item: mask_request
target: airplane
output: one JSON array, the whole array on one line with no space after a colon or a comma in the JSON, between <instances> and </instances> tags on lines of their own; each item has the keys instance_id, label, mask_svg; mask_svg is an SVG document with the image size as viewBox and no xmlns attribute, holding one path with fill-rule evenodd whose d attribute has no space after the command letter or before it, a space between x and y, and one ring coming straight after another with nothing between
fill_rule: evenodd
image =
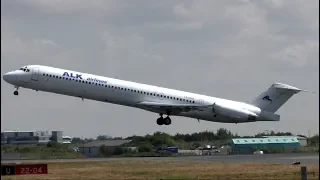
<instances>
[{"instance_id":1,"label":"airplane","mask_svg":"<svg viewBox=\"0 0 320 180\"><path fill-rule=\"evenodd\" d=\"M282 105L294 95L302 91L307 91L285 84L276 82L271 85L271 87L249 102L241 102L188 92L129 81L106 77L64 69L40 65L27 65L3 75L3 79L8 83L14 85L15 88L14 95L18 95L18 91L19 87L40 91L76 97L109 103L136 108L159 114L159 118L155 121L159 125L171 125L171 116L181 116L196 119L200 122L200 120L224 123L245 123L263 121L280 121L280 115L275 113Z\"/></svg>"}]
</instances>

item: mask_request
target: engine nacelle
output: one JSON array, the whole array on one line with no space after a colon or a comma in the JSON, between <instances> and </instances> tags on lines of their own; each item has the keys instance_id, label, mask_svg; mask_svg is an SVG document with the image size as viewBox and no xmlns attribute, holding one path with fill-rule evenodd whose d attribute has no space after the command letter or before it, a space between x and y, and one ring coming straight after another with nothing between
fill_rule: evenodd
<instances>
[{"instance_id":1,"label":"engine nacelle","mask_svg":"<svg viewBox=\"0 0 320 180\"><path fill-rule=\"evenodd\" d=\"M213 107L213 112L228 117L235 119L240 119L250 121L254 121L256 120L258 116L254 113L250 111L237 107L231 106L227 106L219 104L215 104Z\"/></svg>"}]
</instances>

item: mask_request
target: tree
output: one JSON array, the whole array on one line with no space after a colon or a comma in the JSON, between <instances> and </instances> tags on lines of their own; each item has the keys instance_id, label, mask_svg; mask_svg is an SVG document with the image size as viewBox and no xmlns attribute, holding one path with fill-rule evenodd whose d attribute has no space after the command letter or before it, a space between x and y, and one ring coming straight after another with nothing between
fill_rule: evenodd
<instances>
[{"instance_id":1,"label":"tree","mask_svg":"<svg viewBox=\"0 0 320 180\"><path fill-rule=\"evenodd\" d=\"M227 139L232 137L232 135L227 129L221 128L217 130L217 135L218 139Z\"/></svg>"},{"instance_id":2,"label":"tree","mask_svg":"<svg viewBox=\"0 0 320 180\"><path fill-rule=\"evenodd\" d=\"M73 139L72 137L71 143L76 144L84 143L84 139L83 141L82 139L78 137L74 137Z\"/></svg>"},{"instance_id":3,"label":"tree","mask_svg":"<svg viewBox=\"0 0 320 180\"><path fill-rule=\"evenodd\" d=\"M311 146L317 146L315 145L319 146L319 135L315 135L309 138L308 139L308 145Z\"/></svg>"},{"instance_id":4,"label":"tree","mask_svg":"<svg viewBox=\"0 0 320 180\"><path fill-rule=\"evenodd\" d=\"M153 150L152 146L149 144L146 144L139 146L138 149L139 152L152 152Z\"/></svg>"},{"instance_id":5,"label":"tree","mask_svg":"<svg viewBox=\"0 0 320 180\"><path fill-rule=\"evenodd\" d=\"M101 135L97 136L96 140L105 140L112 139L112 137L110 136L104 135Z\"/></svg>"}]
</instances>

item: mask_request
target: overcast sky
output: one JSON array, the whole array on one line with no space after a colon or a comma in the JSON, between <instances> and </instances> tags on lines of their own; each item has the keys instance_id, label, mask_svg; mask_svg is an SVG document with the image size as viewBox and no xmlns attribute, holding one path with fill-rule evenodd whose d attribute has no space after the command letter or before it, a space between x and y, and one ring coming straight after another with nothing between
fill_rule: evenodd
<instances>
[{"instance_id":1,"label":"overcast sky","mask_svg":"<svg viewBox=\"0 0 320 180\"><path fill-rule=\"evenodd\" d=\"M308 135L308 131L314 134L319 132L319 0L163 0L159 1L143 0L91 0L1 0L1 74L29 64L46 65L166 87L234 100L245 101L253 99L268 88L274 82L283 82L303 89L316 90L317 94L303 93L296 95L277 111L281 116L281 122L261 122L245 124L233 124L215 123L180 117L172 117L172 124L168 126L157 126L156 121L158 115L142 110L77 98L23 89L19 90L19 96L13 96L14 87L1 80L1 130L63 130L65 135L85 137L95 137L100 134L115 136L143 135L157 131L163 131L171 134L180 133L188 133L225 128L243 135L250 135L267 130L286 131Z\"/></svg>"}]
</instances>

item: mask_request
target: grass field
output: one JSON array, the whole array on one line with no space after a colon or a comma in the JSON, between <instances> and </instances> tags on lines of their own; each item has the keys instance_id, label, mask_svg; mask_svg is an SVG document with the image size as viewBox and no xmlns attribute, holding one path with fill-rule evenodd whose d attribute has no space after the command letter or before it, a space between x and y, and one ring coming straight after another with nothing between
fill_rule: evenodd
<instances>
[{"instance_id":1,"label":"grass field","mask_svg":"<svg viewBox=\"0 0 320 180\"><path fill-rule=\"evenodd\" d=\"M49 175L28 175L12 177L4 176L0 179L8 180L9 179L16 180L20 179L29 180L38 180L42 179L55 180L75 180L98 179L155 179L159 180L172 179L218 179L222 180L227 179L237 180L252 179L279 179L283 180L300 179L300 165L258 164L246 163L240 164L216 163L205 163L201 162L197 163L193 162L153 161L108 161L104 162L76 162L54 163L48 163ZM315 165L308 165L308 179L319 179L319 164Z\"/></svg>"}]
</instances>

